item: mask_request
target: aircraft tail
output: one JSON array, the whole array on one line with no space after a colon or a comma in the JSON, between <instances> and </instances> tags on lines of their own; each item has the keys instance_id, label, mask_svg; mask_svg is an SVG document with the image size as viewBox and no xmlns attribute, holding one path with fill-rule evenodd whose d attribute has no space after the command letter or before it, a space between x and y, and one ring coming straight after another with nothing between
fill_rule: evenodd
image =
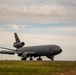
<instances>
[{"instance_id":1,"label":"aircraft tail","mask_svg":"<svg viewBox=\"0 0 76 75\"><path fill-rule=\"evenodd\" d=\"M12 45L16 48L20 48L24 46L26 44L23 42L21 42L17 34L18 33L14 33L15 39L16 42Z\"/></svg>"},{"instance_id":2,"label":"aircraft tail","mask_svg":"<svg viewBox=\"0 0 76 75\"><path fill-rule=\"evenodd\" d=\"M18 37L17 33L14 33L16 42L17 43L21 42L20 41L19 37Z\"/></svg>"}]
</instances>

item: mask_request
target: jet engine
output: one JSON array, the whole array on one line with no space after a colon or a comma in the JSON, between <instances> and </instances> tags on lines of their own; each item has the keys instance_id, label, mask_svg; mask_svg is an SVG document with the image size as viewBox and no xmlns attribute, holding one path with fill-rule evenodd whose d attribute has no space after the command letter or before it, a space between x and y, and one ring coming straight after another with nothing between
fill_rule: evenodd
<instances>
[{"instance_id":1,"label":"jet engine","mask_svg":"<svg viewBox=\"0 0 76 75\"><path fill-rule=\"evenodd\" d=\"M13 47L18 48L20 48L24 46L26 44L23 42L18 42L20 43L15 43L14 42Z\"/></svg>"}]
</instances>

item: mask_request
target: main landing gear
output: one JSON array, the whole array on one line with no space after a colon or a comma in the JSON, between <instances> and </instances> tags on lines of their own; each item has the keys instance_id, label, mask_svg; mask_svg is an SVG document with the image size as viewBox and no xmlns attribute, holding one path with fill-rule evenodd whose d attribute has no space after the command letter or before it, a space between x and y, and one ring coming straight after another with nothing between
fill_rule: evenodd
<instances>
[{"instance_id":1,"label":"main landing gear","mask_svg":"<svg viewBox=\"0 0 76 75\"><path fill-rule=\"evenodd\" d=\"M37 60L42 60L41 56L40 55L38 59L37 57Z\"/></svg>"},{"instance_id":2,"label":"main landing gear","mask_svg":"<svg viewBox=\"0 0 76 75\"><path fill-rule=\"evenodd\" d=\"M38 59L37 57L37 60L42 60L41 56L40 55ZM21 58L21 60L26 60L28 58ZM30 56L29 60L33 60L32 56L31 58Z\"/></svg>"},{"instance_id":3,"label":"main landing gear","mask_svg":"<svg viewBox=\"0 0 76 75\"><path fill-rule=\"evenodd\" d=\"M26 60L28 58L21 58L21 60ZM32 56L31 58L30 56L29 60L33 60Z\"/></svg>"},{"instance_id":4,"label":"main landing gear","mask_svg":"<svg viewBox=\"0 0 76 75\"><path fill-rule=\"evenodd\" d=\"M26 60L26 58L21 58L21 60Z\"/></svg>"},{"instance_id":5,"label":"main landing gear","mask_svg":"<svg viewBox=\"0 0 76 75\"><path fill-rule=\"evenodd\" d=\"M54 61L53 57L51 60L52 61Z\"/></svg>"},{"instance_id":6,"label":"main landing gear","mask_svg":"<svg viewBox=\"0 0 76 75\"><path fill-rule=\"evenodd\" d=\"M33 58L31 56L29 60L33 60Z\"/></svg>"}]
</instances>

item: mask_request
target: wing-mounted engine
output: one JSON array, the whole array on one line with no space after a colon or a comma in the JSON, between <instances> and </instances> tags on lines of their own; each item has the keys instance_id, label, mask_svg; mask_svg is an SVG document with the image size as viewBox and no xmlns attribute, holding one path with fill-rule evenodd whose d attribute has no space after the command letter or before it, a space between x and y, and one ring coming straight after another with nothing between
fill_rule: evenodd
<instances>
[{"instance_id":1,"label":"wing-mounted engine","mask_svg":"<svg viewBox=\"0 0 76 75\"><path fill-rule=\"evenodd\" d=\"M20 48L24 46L26 44L24 42L20 42L16 43L16 41L13 45L13 47L18 48Z\"/></svg>"},{"instance_id":2,"label":"wing-mounted engine","mask_svg":"<svg viewBox=\"0 0 76 75\"><path fill-rule=\"evenodd\" d=\"M28 53L24 52L21 56L24 58L27 58L28 57Z\"/></svg>"}]
</instances>

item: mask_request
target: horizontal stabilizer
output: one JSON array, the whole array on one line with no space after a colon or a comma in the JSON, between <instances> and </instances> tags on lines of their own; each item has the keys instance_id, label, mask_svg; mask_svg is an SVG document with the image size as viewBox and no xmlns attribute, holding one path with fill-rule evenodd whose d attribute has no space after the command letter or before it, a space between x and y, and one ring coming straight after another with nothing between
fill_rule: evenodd
<instances>
[{"instance_id":1,"label":"horizontal stabilizer","mask_svg":"<svg viewBox=\"0 0 76 75\"><path fill-rule=\"evenodd\" d=\"M16 50L8 48L2 47L0 47L2 49L10 50L14 51Z\"/></svg>"},{"instance_id":2,"label":"horizontal stabilizer","mask_svg":"<svg viewBox=\"0 0 76 75\"><path fill-rule=\"evenodd\" d=\"M13 54L14 56L15 52L13 51L0 51L1 54Z\"/></svg>"}]
</instances>

